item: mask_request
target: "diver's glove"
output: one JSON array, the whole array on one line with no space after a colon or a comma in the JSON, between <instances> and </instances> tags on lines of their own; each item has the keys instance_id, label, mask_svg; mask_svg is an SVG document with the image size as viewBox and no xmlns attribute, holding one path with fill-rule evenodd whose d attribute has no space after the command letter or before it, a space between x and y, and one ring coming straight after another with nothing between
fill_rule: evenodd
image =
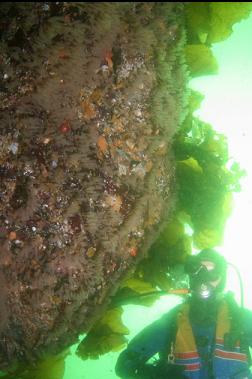
<instances>
[{"instance_id":1,"label":"diver's glove","mask_svg":"<svg viewBox=\"0 0 252 379\"><path fill-rule=\"evenodd\" d=\"M179 365L172 364L168 364L165 362L161 361L154 365L146 364L137 370L137 373L136 378L139 379L170 379L168 378L175 379L183 379L187 377L183 375L184 367Z\"/></svg>"}]
</instances>

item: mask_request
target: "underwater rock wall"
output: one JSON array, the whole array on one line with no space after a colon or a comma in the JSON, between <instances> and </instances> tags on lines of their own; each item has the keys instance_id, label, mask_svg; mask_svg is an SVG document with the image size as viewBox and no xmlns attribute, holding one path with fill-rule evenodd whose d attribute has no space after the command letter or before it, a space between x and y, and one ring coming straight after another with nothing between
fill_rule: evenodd
<instances>
[{"instance_id":1,"label":"underwater rock wall","mask_svg":"<svg viewBox=\"0 0 252 379\"><path fill-rule=\"evenodd\" d=\"M123 277L134 269L158 234L174 205L174 164L171 149L172 138L185 116L187 72L184 63L183 3L132 3L5 3L1 10L1 69L3 73L0 83L0 237L1 243L0 266L0 368L5 369L17 362L33 362L48 354L56 354L76 341L79 334L87 331L102 314Z\"/></svg>"}]
</instances>

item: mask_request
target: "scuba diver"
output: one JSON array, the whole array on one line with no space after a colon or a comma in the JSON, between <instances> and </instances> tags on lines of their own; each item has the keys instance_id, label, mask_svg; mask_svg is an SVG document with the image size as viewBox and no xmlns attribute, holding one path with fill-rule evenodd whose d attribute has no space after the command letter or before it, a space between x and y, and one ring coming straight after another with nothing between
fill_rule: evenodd
<instances>
[{"instance_id":1,"label":"scuba diver","mask_svg":"<svg viewBox=\"0 0 252 379\"><path fill-rule=\"evenodd\" d=\"M250 363L249 347L252 347L252 312L239 306L235 301L231 293L223 294L226 282L227 262L219 253L212 249L204 249L199 254L190 256L185 265L185 271L189 278L189 293L183 303L176 306L158 320L145 328L129 343L127 347L119 356L115 369L117 376L124 379L162 379L175 378L208 379L212 378L221 379L252 379L252 374L249 369ZM159 358L152 362L155 357L157 353Z\"/></svg>"}]
</instances>

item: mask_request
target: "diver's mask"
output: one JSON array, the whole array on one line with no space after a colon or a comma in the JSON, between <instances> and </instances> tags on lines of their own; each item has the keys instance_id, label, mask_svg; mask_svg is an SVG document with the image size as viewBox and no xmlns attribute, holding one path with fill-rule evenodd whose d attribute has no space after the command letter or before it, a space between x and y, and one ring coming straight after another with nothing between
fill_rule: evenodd
<instances>
[{"instance_id":1,"label":"diver's mask","mask_svg":"<svg viewBox=\"0 0 252 379\"><path fill-rule=\"evenodd\" d=\"M220 274L219 270L215 268L209 267L203 263L199 262L199 266L195 267L193 271L189 273L189 279L191 294L201 299L207 299L214 298L220 291L219 285L220 281Z\"/></svg>"},{"instance_id":2,"label":"diver's mask","mask_svg":"<svg viewBox=\"0 0 252 379\"><path fill-rule=\"evenodd\" d=\"M189 278L189 284L191 295L195 298L201 299L203 300L210 299L214 300L224 290L226 279L226 267L227 265L225 260L222 256L212 249L205 249L198 254L193 256L190 256L185 265L185 272Z\"/></svg>"}]
</instances>

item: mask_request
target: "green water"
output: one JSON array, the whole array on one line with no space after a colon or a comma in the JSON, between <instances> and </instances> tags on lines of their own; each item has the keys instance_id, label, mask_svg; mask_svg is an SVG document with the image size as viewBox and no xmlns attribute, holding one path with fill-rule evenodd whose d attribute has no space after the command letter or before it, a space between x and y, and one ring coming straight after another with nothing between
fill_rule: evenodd
<instances>
[{"instance_id":1,"label":"green water","mask_svg":"<svg viewBox=\"0 0 252 379\"><path fill-rule=\"evenodd\" d=\"M66 364L65 374L63 379L116 379L117 377L114 371L115 364L119 353L110 353L103 356L98 360L91 360L83 361L74 354L76 346L72 346L72 354L67 357ZM131 333L128 337L129 341L131 339L146 326L160 317L170 309L181 302L181 298L173 295L165 296L159 299L152 307L134 306L124 306L123 320L124 324L128 327Z\"/></svg>"},{"instance_id":2,"label":"green water","mask_svg":"<svg viewBox=\"0 0 252 379\"><path fill-rule=\"evenodd\" d=\"M252 198L252 170L251 166L252 124L251 99L252 79L252 51L251 47L252 27L252 15L247 19L233 25L233 34L225 41L213 45L213 51L219 63L219 74L215 76L208 76L194 79L191 83L192 88L204 94L205 98L202 103L201 107L196 114L203 120L210 123L218 132L227 135L229 150L229 156L240 164L241 168L245 170L247 174L241 181L242 191L234 195L234 208L231 216L228 220L225 229L224 243L218 250L224 255L226 259L237 266L242 276L244 291L244 305L252 310L252 303L251 290L252 286L251 265L251 242L251 230ZM239 285L237 276L231 268L228 280L229 288L237 294L237 299L239 302Z\"/></svg>"}]
</instances>

